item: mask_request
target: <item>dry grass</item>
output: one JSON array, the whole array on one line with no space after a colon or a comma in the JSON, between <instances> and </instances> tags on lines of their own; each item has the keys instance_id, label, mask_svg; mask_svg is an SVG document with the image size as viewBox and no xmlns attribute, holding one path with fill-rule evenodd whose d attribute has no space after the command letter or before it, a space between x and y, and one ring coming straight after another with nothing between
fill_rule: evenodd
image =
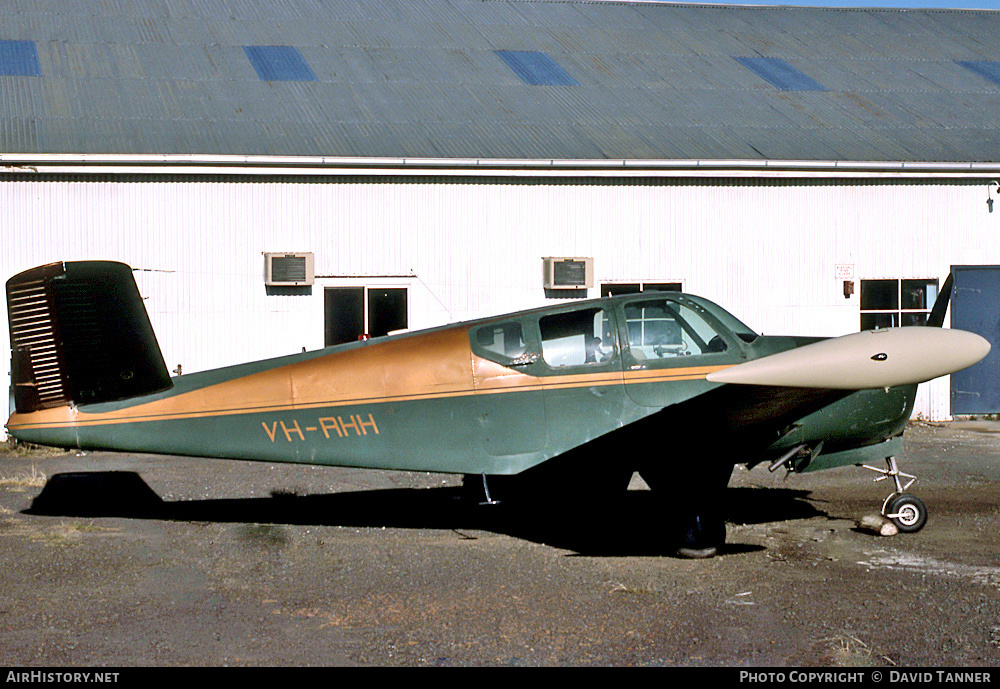
<instances>
[{"instance_id":1,"label":"dry grass","mask_svg":"<svg viewBox=\"0 0 1000 689\"><path fill-rule=\"evenodd\" d=\"M834 637L821 640L829 645L829 650L833 665L839 667L867 667L886 664L895 665L893 661L886 656L876 653L870 646L854 636L845 632Z\"/></svg>"},{"instance_id":2,"label":"dry grass","mask_svg":"<svg viewBox=\"0 0 1000 689\"><path fill-rule=\"evenodd\" d=\"M15 491L21 491L30 488L39 488L44 486L47 479L47 476L32 466L30 474L22 474L14 476L0 476L0 487Z\"/></svg>"},{"instance_id":3,"label":"dry grass","mask_svg":"<svg viewBox=\"0 0 1000 689\"><path fill-rule=\"evenodd\" d=\"M0 442L0 457L34 457L57 456L65 454L69 451L59 448L36 445L19 441L9 437L7 440Z\"/></svg>"}]
</instances>

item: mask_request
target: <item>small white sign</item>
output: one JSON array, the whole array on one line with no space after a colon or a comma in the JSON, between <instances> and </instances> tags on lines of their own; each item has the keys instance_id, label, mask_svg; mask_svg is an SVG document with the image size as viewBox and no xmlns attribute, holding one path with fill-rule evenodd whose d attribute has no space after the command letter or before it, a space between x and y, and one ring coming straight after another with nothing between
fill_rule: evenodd
<instances>
[{"instance_id":1,"label":"small white sign","mask_svg":"<svg viewBox=\"0 0 1000 689\"><path fill-rule=\"evenodd\" d=\"M849 280L854 278L854 264L836 264L835 269L835 275L836 279Z\"/></svg>"}]
</instances>

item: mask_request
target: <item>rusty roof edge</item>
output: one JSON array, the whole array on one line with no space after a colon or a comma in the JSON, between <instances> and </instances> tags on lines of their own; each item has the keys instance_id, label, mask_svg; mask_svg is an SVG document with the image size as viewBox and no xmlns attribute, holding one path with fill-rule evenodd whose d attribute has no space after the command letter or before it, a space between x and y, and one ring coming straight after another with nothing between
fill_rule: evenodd
<instances>
[{"instance_id":1,"label":"rusty roof edge","mask_svg":"<svg viewBox=\"0 0 1000 689\"><path fill-rule=\"evenodd\" d=\"M350 157L183 154L82 154L0 153L0 174L70 174L123 175L127 174L337 176L453 176L660 177L973 177L1000 175L1000 161L976 162L731 159L537 159Z\"/></svg>"}]
</instances>

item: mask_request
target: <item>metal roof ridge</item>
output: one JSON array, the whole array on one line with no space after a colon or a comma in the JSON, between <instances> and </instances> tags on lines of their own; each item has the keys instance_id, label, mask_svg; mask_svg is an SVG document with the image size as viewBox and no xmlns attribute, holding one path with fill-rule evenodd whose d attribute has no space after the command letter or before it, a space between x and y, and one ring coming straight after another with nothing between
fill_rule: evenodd
<instances>
[{"instance_id":1,"label":"metal roof ridge","mask_svg":"<svg viewBox=\"0 0 1000 689\"><path fill-rule=\"evenodd\" d=\"M772 159L525 159L479 158L368 157L205 154L98 154L0 153L0 174L164 174L333 175L465 175L632 176L814 176L959 176L979 173L993 175L1000 173L1000 161L959 162L927 161L778 160Z\"/></svg>"},{"instance_id":2,"label":"metal roof ridge","mask_svg":"<svg viewBox=\"0 0 1000 689\"><path fill-rule=\"evenodd\" d=\"M914 13L1000 13L1000 9L988 8L977 8L885 7L857 6L837 7L798 5L793 3L778 5L747 5L730 2L700 2L688 0L540 0L477 0L481 2L492 2L538 4L579 4L602 5L636 5L674 7L712 8L738 10L759 11L763 10L774 11L802 10L830 12Z\"/></svg>"}]
</instances>

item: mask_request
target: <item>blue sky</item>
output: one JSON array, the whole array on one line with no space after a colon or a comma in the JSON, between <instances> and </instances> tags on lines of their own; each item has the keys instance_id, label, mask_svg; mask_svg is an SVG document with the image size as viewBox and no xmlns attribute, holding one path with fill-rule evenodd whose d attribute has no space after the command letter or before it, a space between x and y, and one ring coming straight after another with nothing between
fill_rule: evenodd
<instances>
[{"instance_id":1,"label":"blue sky","mask_svg":"<svg viewBox=\"0 0 1000 689\"><path fill-rule=\"evenodd\" d=\"M818 7L862 7L866 8L881 7L926 9L931 8L966 9L985 9L1000 10L1000 0L704 0L714 4L751 5L784 5Z\"/></svg>"}]
</instances>

